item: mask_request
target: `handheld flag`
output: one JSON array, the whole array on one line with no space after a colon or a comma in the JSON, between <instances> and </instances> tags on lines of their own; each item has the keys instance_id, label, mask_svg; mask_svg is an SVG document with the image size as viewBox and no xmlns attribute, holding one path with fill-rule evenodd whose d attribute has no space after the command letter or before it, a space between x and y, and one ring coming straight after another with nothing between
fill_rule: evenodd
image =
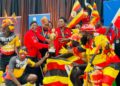
<instances>
[{"instance_id":1,"label":"handheld flag","mask_svg":"<svg viewBox=\"0 0 120 86\"><path fill-rule=\"evenodd\" d=\"M83 9L70 21L72 22L68 22L70 23L66 26L69 28L70 28L74 27L77 23L81 22L79 21L82 20L84 17L84 10Z\"/></svg>"},{"instance_id":2,"label":"handheld flag","mask_svg":"<svg viewBox=\"0 0 120 86\"><path fill-rule=\"evenodd\" d=\"M95 25L100 21L100 19L99 12L98 12L96 3L94 1L93 5L93 9L91 15L91 19L90 24Z\"/></svg>"},{"instance_id":3,"label":"handheld flag","mask_svg":"<svg viewBox=\"0 0 120 86\"><path fill-rule=\"evenodd\" d=\"M120 28L120 8L119 8L115 16L112 21L112 22L116 28L117 27L119 30Z\"/></svg>"},{"instance_id":4,"label":"handheld flag","mask_svg":"<svg viewBox=\"0 0 120 86\"><path fill-rule=\"evenodd\" d=\"M77 23L78 23L88 14L84 13L84 11L80 4L78 0L76 0L71 13L70 20L72 20L68 23L67 27L70 28L74 27Z\"/></svg>"},{"instance_id":5,"label":"handheld flag","mask_svg":"<svg viewBox=\"0 0 120 86\"><path fill-rule=\"evenodd\" d=\"M77 14L81 9L81 6L78 0L76 0L73 6L70 16L69 21L71 21Z\"/></svg>"}]
</instances>

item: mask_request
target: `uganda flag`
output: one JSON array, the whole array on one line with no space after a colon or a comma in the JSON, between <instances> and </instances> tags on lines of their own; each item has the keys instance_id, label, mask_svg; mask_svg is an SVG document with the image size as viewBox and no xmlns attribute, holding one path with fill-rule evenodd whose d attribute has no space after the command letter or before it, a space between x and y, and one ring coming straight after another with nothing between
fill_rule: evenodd
<instances>
[{"instance_id":1,"label":"uganda flag","mask_svg":"<svg viewBox=\"0 0 120 86\"><path fill-rule=\"evenodd\" d=\"M73 6L70 16L69 21L71 21L77 14L78 13L80 12L81 8L81 6L78 0L76 0Z\"/></svg>"},{"instance_id":2,"label":"uganda flag","mask_svg":"<svg viewBox=\"0 0 120 86\"><path fill-rule=\"evenodd\" d=\"M93 5L93 9L91 15L90 24L94 25L95 26L100 20L99 12L98 12L96 3L94 1Z\"/></svg>"},{"instance_id":3,"label":"uganda flag","mask_svg":"<svg viewBox=\"0 0 120 86\"><path fill-rule=\"evenodd\" d=\"M83 19L85 15L84 14L84 10L82 8L81 11L69 22L67 26L68 28L72 28L73 27Z\"/></svg>"},{"instance_id":4,"label":"uganda flag","mask_svg":"<svg viewBox=\"0 0 120 86\"><path fill-rule=\"evenodd\" d=\"M47 72L46 70L45 76L43 80L43 82L44 86L72 86L71 82L69 78L69 76L68 69L70 68L66 68L66 65L70 65L71 63L72 62L61 59L54 59L50 58L52 59L47 59L47 62L45 66L46 66Z\"/></svg>"},{"instance_id":5,"label":"uganda flag","mask_svg":"<svg viewBox=\"0 0 120 86\"><path fill-rule=\"evenodd\" d=\"M102 82L102 86L112 86L112 85L114 82L119 72L119 70L114 69L116 68L110 67L106 67L102 70L103 72L103 77Z\"/></svg>"},{"instance_id":6,"label":"uganda flag","mask_svg":"<svg viewBox=\"0 0 120 86\"><path fill-rule=\"evenodd\" d=\"M73 27L83 19L85 14L87 13L84 13L84 11L80 4L78 0L76 0L74 6L73 5L72 11L70 17L69 22L67 26L68 28L72 28Z\"/></svg>"}]
</instances>

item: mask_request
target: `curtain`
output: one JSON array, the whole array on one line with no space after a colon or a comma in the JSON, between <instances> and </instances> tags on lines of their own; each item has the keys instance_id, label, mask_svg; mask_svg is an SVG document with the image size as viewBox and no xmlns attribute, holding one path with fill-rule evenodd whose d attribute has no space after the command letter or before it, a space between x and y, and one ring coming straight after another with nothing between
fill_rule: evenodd
<instances>
[{"instance_id":1,"label":"curtain","mask_svg":"<svg viewBox=\"0 0 120 86\"><path fill-rule=\"evenodd\" d=\"M6 10L8 15L11 16L13 12L15 12L17 16L22 16L21 23L21 31L20 31L22 38L23 36L28 29L28 15L31 14L49 13L51 14L51 20L54 26L56 27L58 18L62 16L66 18L67 19L69 18L72 7L75 1L76 0L0 0L0 16L4 16L4 10ZM103 0L87 0L90 4L91 3L94 1L97 3L98 10L101 16L102 16L102 12L103 14L102 10ZM83 8L85 6L84 4L84 0L79 0Z\"/></svg>"}]
</instances>

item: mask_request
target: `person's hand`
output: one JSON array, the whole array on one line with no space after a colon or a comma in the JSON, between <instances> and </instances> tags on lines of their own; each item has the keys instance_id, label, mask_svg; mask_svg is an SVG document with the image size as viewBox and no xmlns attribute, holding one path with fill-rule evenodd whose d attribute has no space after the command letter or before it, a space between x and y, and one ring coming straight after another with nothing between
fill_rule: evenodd
<instances>
[{"instance_id":1,"label":"person's hand","mask_svg":"<svg viewBox=\"0 0 120 86\"><path fill-rule=\"evenodd\" d=\"M73 53L73 50L72 49L68 49L68 53Z\"/></svg>"},{"instance_id":2,"label":"person's hand","mask_svg":"<svg viewBox=\"0 0 120 86\"><path fill-rule=\"evenodd\" d=\"M20 83L16 86L22 86Z\"/></svg>"},{"instance_id":3,"label":"person's hand","mask_svg":"<svg viewBox=\"0 0 120 86\"><path fill-rule=\"evenodd\" d=\"M49 53L47 51L44 57L44 58L48 58L49 57Z\"/></svg>"},{"instance_id":4,"label":"person's hand","mask_svg":"<svg viewBox=\"0 0 120 86\"><path fill-rule=\"evenodd\" d=\"M23 86L21 85L16 85L19 86Z\"/></svg>"},{"instance_id":5,"label":"person's hand","mask_svg":"<svg viewBox=\"0 0 120 86\"><path fill-rule=\"evenodd\" d=\"M52 41L50 39L46 39L46 42L50 43Z\"/></svg>"},{"instance_id":6,"label":"person's hand","mask_svg":"<svg viewBox=\"0 0 120 86\"><path fill-rule=\"evenodd\" d=\"M68 42L70 40L67 38L60 38L59 41L62 42Z\"/></svg>"}]
</instances>

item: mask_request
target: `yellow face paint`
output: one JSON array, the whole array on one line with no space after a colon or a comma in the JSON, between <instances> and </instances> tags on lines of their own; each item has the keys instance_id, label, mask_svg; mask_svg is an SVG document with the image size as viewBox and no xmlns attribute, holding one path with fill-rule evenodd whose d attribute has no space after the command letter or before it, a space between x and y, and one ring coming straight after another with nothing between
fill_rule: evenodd
<instances>
[{"instance_id":1,"label":"yellow face paint","mask_svg":"<svg viewBox=\"0 0 120 86\"><path fill-rule=\"evenodd\" d=\"M14 30L15 27L11 25L9 27L10 31Z\"/></svg>"},{"instance_id":2,"label":"yellow face paint","mask_svg":"<svg viewBox=\"0 0 120 86\"><path fill-rule=\"evenodd\" d=\"M28 53L24 50L20 49L19 54L23 53L27 54Z\"/></svg>"}]
</instances>

